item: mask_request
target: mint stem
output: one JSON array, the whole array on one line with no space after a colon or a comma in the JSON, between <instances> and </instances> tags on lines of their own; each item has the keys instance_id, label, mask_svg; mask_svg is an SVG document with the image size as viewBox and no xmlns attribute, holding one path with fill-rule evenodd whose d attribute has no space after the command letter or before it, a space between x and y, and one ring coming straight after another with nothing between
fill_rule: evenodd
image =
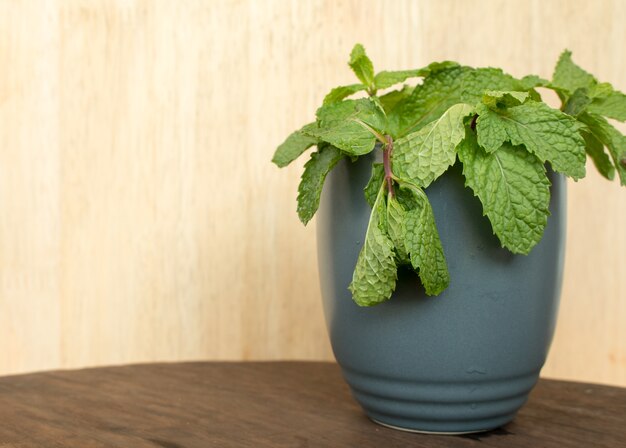
<instances>
[{"instance_id":1,"label":"mint stem","mask_svg":"<svg viewBox=\"0 0 626 448\"><path fill-rule=\"evenodd\" d=\"M479 115L475 114L472 119L470 124L470 128L474 131L476 130L476 123L478 116Z\"/></svg>"},{"instance_id":2,"label":"mint stem","mask_svg":"<svg viewBox=\"0 0 626 448\"><path fill-rule=\"evenodd\" d=\"M389 135L385 135L386 142L385 146L383 150L383 163L385 176L385 180L390 197L394 197L393 180L393 174L391 168L391 156L393 148L393 138Z\"/></svg>"}]
</instances>

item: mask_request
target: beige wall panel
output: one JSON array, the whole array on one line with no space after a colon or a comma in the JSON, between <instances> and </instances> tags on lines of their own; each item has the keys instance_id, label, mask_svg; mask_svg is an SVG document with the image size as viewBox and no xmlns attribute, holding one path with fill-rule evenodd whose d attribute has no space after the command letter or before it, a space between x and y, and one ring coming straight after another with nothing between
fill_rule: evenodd
<instances>
[{"instance_id":1,"label":"beige wall panel","mask_svg":"<svg viewBox=\"0 0 626 448\"><path fill-rule=\"evenodd\" d=\"M433 60L450 59L473 65L497 65L518 76L532 72L548 77L562 48L569 47L580 64L626 91L626 3L618 0L474 1L236 1L126 1L0 1L0 263L0 374L46 369L161 360L216 359L331 359L319 297L314 225L301 226L294 211L302 160L281 171L269 163L274 148L290 131L309 121L330 86L353 82L345 61L354 42L361 41L380 70L421 66ZM558 332L544 374L548 376L626 385L626 287L622 275L626 267L626 190L603 180L591 170L588 180L570 185L567 263Z\"/></svg>"}]
</instances>

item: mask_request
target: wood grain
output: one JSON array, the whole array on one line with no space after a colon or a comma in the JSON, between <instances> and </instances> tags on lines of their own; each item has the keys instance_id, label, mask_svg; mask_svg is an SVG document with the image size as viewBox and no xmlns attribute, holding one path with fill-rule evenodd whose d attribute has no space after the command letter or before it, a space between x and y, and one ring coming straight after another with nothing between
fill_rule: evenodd
<instances>
[{"instance_id":1,"label":"wood grain","mask_svg":"<svg viewBox=\"0 0 626 448\"><path fill-rule=\"evenodd\" d=\"M331 359L319 298L314 226L302 227L295 214L295 198L302 162L281 171L269 163L273 150L289 132L309 120L330 86L353 82L345 61L353 43L362 41L379 69L419 67L433 60L452 59L468 64L501 66L517 76L532 72L548 77L561 49L569 47L580 64L624 91L626 2L615 0L533 0L513 3L500 0L454 1L255 1L231 0L160 2L144 0L51 0L35 2L15 1L0 3L0 203L0 374L57 368L159 360L220 359ZM626 265L626 195L616 184L603 181L590 169L589 179L570 186L567 264L561 314L551 355L544 373L549 376L626 385L626 287L622 278Z\"/></svg>"},{"instance_id":2,"label":"wood grain","mask_svg":"<svg viewBox=\"0 0 626 448\"><path fill-rule=\"evenodd\" d=\"M253 447L417 447L428 448L451 447L574 447L587 446L612 448L621 445L626 437L623 421L626 417L626 389L543 379L513 422L495 431L458 437L412 434L382 427L368 420L351 396L336 365L328 363L279 362L275 363L194 363L146 365L36 374L0 378L0 444L3 448L60 447L162 447L166 448Z\"/></svg>"}]
</instances>

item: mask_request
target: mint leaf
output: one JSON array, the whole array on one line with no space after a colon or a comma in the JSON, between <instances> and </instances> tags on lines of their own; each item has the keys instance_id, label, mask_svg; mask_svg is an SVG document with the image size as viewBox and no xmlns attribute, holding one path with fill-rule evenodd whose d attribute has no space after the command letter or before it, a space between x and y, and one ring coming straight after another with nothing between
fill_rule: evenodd
<instances>
[{"instance_id":1,"label":"mint leaf","mask_svg":"<svg viewBox=\"0 0 626 448\"><path fill-rule=\"evenodd\" d=\"M405 81L408 78L424 76L426 70L420 69L414 70L392 71L382 71L376 74L374 80L374 84L377 89L384 89Z\"/></svg>"},{"instance_id":2,"label":"mint leaf","mask_svg":"<svg viewBox=\"0 0 626 448\"><path fill-rule=\"evenodd\" d=\"M587 107L587 111L620 121L626 121L626 95L621 92L613 90L609 84L610 92L602 95L594 96L592 103Z\"/></svg>"},{"instance_id":3,"label":"mint leaf","mask_svg":"<svg viewBox=\"0 0 626 448\"><path fill-rule=\"evenodd\" d=\"M405 264L409 262L408 254L405 244L406 226L405 228L406 212L402 205L394 198L396 197L389 196L387 200L387 230L390 238L394 245L398 264Z\"/></svg>"},{"instance_id":4,"label":"mint leaf","mask_svg":"<svg viewBox=\"0 0 626 448\"><path fill-rule=\"evenodd\" d=\"M417 200L415 194L405 185L404 189L403 187L395 189L395 197L402 207L406 210L410 210L419 207L421 200L418 196Z\"/></svg>"},{"instance_id":5,"label":"mint leaf","mask_svg":"<svg viewBox=\"0 0 626 448\"><path fill-rule=\"evenodd\" d=\"M350 57L349 65L359 80L369 88L373 87L374 83L374 71L372 62L366 55L364 47L360 44L356 44L353 48Z\"/></svg>"},{"instance_id":6,"label":"mint leaf","mask_svg":"<svg viewBox=\"0 0 626 448\"><path fill-rule=\"evenodd\" d=\"M572 116L576 116L583 112L591 102L591 100L588 94L588 89L584 88L577 88L565 103L563 107L563 112L567 114Z\"/></svg>"},{"instance_id":7,"label":"mint leaf","mask_svg":"<svg viewBox=\"0 0 626 448\"><path fill-rule=\"evenodd\" d=\"M550 193L549 189L550 183L546 176L544 166L538 158L521 147L515 147L505 142L496 152L489 154L479 147L474 132L466 131L466 137L456 150L463 165L463 173L466 179L466 186L470 187L482 203L484 213L489 218L494 232L498 237L503 246L515 253L526 254L539 242L543 234L549 212Z\"/></svg>"},{"instance_id":8,"label":"mint leaf","mask_svg":"<svg viewBox=\"0 0 626 448\"><path fill-rule=\"evenodd\" d=\"M578 119L587 125L588 128L593 134L608 150L619 176L621 185L626 187L626 136L623 135L604 118L598 115L590 113L584 113L579 115Z\"/></svg>"},{"instance_id":9,"label":"mint leaf","mask_svg":"<svg viewBox=\"0 0 626 448\"><path fill-rule=\"evenodd\" d=\"M393 171L397 176L411 181L425 188L445 171L448 167L454 163L456 157L455 148L464 137L464 118L473 112L473 107L461 103L451 107L440 116L437 120L433 121L419 130L396 141L393 150Z\"/></svg>"},{"instance_id":10,"label":"mint leaf","mask_svg":"<svg viewBox=\"0 0 626 448\"><path fill-rule=\"evenodd\" d=\"M427 124L439 118L448 108L460 102L460 89L462 78L470 69L465 67L457 66L452 66L437 70L424 79L423 83L415 87L411 95L399 102L388 115L389 121L389 130L392 136L398 138L418 130Z\"/></svg>"},{"instance_id":11,"label":"mint leaf","mask_svg":"<svg viewBox=\"0 0 626 448\"><path fill-rule=\"evenodd\" d=\"M504 73L501 69L491 68L479 68L467 72L462 80L461 93L461 100L466 103L473 104L480 102L483 96L486 91L519 91L524 90L522 83L511 75Z\"/></svg>"},{"instance_id":12,"label":"mint leaf","mask_svg":"<svg viewBox=\"0 0 626 448\"><path fill-rule=\"evenodd\" d=\"M315 128L317 123L311 123L306 125L301 129L290 134L284 142L278 146L271 161L279 167L284 167L288 165L310 147L318 143L318 139L304 134L305 130Z\"/></svg>"},{"instance_id":13,"label":"mint leaf","mask_svg":"<svg viewBox=\"0 0 626 448\"><path fill-rule=\"evenodd\" d=\"M441 61L439 62L433 62L428 65L420 70L421 74L420 76L426 77L427 76L431 76L443 71L453 68L457 68L461 67L457 62L451 61Z\"/></svg>"},{"instance_id":14,"label":"mint leaf","mask_svg":"<svg viewBox=\"0 0 626 448\"><path fill-rule=\"evenodd\" d=\"M394 90L380 97L380 102L384 109L388 114L392 111L399 102L405 99L413 93L414 87L405 85L399 90Z\"/></svg>"},{"instance_id":15,"label":"mint leaf","mask_svg":"<svg viewBox=\"0 0 626 448\"><path fill-rule=\"evenodd\" d=\"M366 200L371 207L373 207L377 196L384 178L384 167L382 163L374 163L372 166L372 171L371 176L365 188L364 189L364 193Z\"/></svg>"},{"instance_id":16,"label":"mint leaf","mask_svg":"<svg viewBox=\"0 0 626 448\"><path fill-rule=\"evenodd\" d=\"M317 211L324 182L327 175L343 156L337 148L329 145L324 145L311 155L310 160L304 165L304 169L298 189L297 206L297 212L302 223L306 225Z\"/></svg>"},{"instance_id":17,"label":"mint leaf","mask_svg":"<svg viewBox=\"0 0 626 448\"><path fill-rule=\"evenodd\" d=\"M377 74L374 79L374 84L377 89L384 89L405 81L406 79L414 77L425 77L446 69L459 66L458 63L450 61L445 61L439 62L432 63L426 67L420 69L396 71L382 71Z\"/></svg>"},{"instance_id":18,"label":"mint leaf","mask_svg":"<svg viewBox=\"0 0 626 448\"><path fill-rule=\"evenodd\" d=\"M373 132L384 132L386 120L378 105L368 98L356 100L347 100L323 106L317 110L318 128L308 128L302 131L312 137L329 143L349 155L356 156L372 152L376 141L376 137Z\"/></svg>"},{"instance_id":19,"label":"mint leaf","mask_svg":"<svg viewBox=\"0 0 626 448\"><path fill-rule=\"evenodd\" d=\"M483 104L476 105L476 112L478 113L478 117L476 121L477 143L489 153L493 152L500 148L505 141L509 138L506 127L499 115L497 111L495 111Z\"/></svg>"},{"instance_id":20,"label":"mint leaf","mask_svg":"<svg viewBox=\"0 0 626 448\"><path fill-rule=\"evenodd\" d=\"M589 94L591 98L596 99L602 99L606 98L611 95L615 91L610 83L602 82L604 83L598 83L589 88Z\"/></svg>"},{"instance_id":21,"label":"mint leaf","mask_svg":"<svg viewBox=\"0 0 626 448\"><path fill-rule=\"evenodd\" d=\"M489 107L495 109L502 107L512 107L524 103L529 96L529 92L507 91L486 90L483 95L482 102Z\"/></svg>"},{"instance_id":22,"label":"mint leaf","mask_svg":"<svg viewBox=\"0 0 626 448\"><path fill-rule=\"evenodd\" d=\"M614 180L615 168L609 157L605 152L603 144L591 133L586 131L581 133L585 141L586 152L592 160L597 169L603 176L609 180Z\"/></svg>"},{"instance_id":23,"label":"mint leaf","mask_svg":"<svg viewBox=\"0 0 626 448\"><path fill-rule=\"evenodd\" d=\"M349 287L354 301L360 306L372 306L389 299L395 288L397 277L397 269L393 243L387 234L380 228L380 217L385 214L384 185L381 185L371 214L363 246L359 254L351 283Z\"/></svg>"},{"instance_id":24,"label":"mint leaf","mask_svg":"<svg viewBox=\"0 0 626 448\"><path fill-rule=\"evenodd\" d=\"M560 57L555 68L551 85L552 87L565 92L571 94L580 88L590 88L597 83L595 77L584 70L574 63L571 57L572 53L568 50L565 50ZM561 98L564 99L563 93L560 93Z\"/></svg>"},{"instance_id":25,"label":"mint leaf","mask_svg":"<svg viewBox=\"0 0 626 448\"><path fill-rule=\"evenodd\" d=\"M444 253L438 233L432 208L428 199L421 189L409 183L401 183L401 187L406 189L412 193L418 205L417 207L406 212L405 219L405 242L406 248L410 255L411 264L418 274L427 294L431 296L439 294L448 287L450 280Z\"/></svg>"},{"instance_id":26,"label":"mint leaf","mask_svg":"<svg viewBox=\"0 0 626 448\"><path fill-rule=\"evenodd\" d=\"M587 107L587 111L601 115L621 121L626 121L626 96L621 92L614 90L612 86L608 83L599 83L595 77L574 63L571 57L572 52L567 50L562 53L556 66L551 85L557 92L563 101L567 101L570 95L574 95L580 88L588 96L591 102ZM579 107L578 113L582 112L585 108ZM578 97L582 97L580 92Z\"/></svg>"},{"instance_id":27,"label":"mint leaf","mask_svg":"<svg viewBox=\"0 0 626 448\"><path fill-rule=\"evenodd\" d=\"M342 100L351 95L360 91L366 90L366 86L362 84L353 84L351 85L341 86L332 89L326 96L323 101L323 105L331 104L342 101Z\"/></svg>"},{"instance_id":28,"label":"mint leaf","mask_svg":"<svg viewBox=\"0 0 626 448\"><path fill-rule=\"evenodd\" d=\"M550 84L548 80L541 78L536 75L527 75L519 80L522 90L529 90L533 89L537 87L544 87Z\"/></svg>"},{"instance_id":29,"label":"mint leaf","mask_svg":"<svg viewBox=\"0 0 626 448\"><path fill-rule=\"evenodd\" d=\"M579 179L585 176L585 143L579 132L581 126L574 118L539 102L527 102L527 103L496 112L482 105L477 106L476 111L479 115L476 125L476 129L478 133L478 143L489 152L495 152L505 140L509 140L513 145L523 144L528 150L536 155L542 162L549 161L555 171L561 172L575 179Z\"/></svg>"}]
</instances>

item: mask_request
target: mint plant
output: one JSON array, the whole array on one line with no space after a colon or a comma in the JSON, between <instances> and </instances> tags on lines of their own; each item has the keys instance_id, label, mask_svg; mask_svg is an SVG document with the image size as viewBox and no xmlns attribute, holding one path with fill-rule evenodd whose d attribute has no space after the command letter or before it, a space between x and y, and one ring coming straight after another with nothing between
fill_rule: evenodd
<instances>
[{"instance_id":1,"label":"mint plant","mask_svg":"<svg viewBox=\"0 0 626 448\"><path fill-rule=\"evenodd\" d=\"M550 182L546 174L546 162L555 171L577 180L585 176L587 155L603 176L612 181L617 171L621 185L626 187L626 138L607 119L626 121L626 95L601 82L573 62L569 51L562 52L551 81L532 75L517 79L496 68L472 68L447 61L414 70L376 72L362 45L356 44L350 56L349 65L360 82L331 89L317 112L315 121L294 132L276 150L272 161L280 167L286 166L312 146L318 146L306 164L298 190L297 212L305 226L317 211L324 181L328 173L344 158L352 160L376 150L381 150L383 163L373 163L371 178L364 190L365 199L372 209L364 241L349 288L356 303L362 306L375 305L390 298L395 288L398 266L408 264L417 272L427 295L438 295L449 286L450 279L432 208L424 190L459 159L467 185L478 198L495 234L505 248L516 254L527 254L542 238L549 214ZM554 109L543 102L537 88L554 89L563 103L560 109ZM380 91L404 82L411 78L422 78L422 82L414 86L405 85L380 95ZM367 96L359 99L346 98L363 91Z\"/></svg>"}]
</instances>

